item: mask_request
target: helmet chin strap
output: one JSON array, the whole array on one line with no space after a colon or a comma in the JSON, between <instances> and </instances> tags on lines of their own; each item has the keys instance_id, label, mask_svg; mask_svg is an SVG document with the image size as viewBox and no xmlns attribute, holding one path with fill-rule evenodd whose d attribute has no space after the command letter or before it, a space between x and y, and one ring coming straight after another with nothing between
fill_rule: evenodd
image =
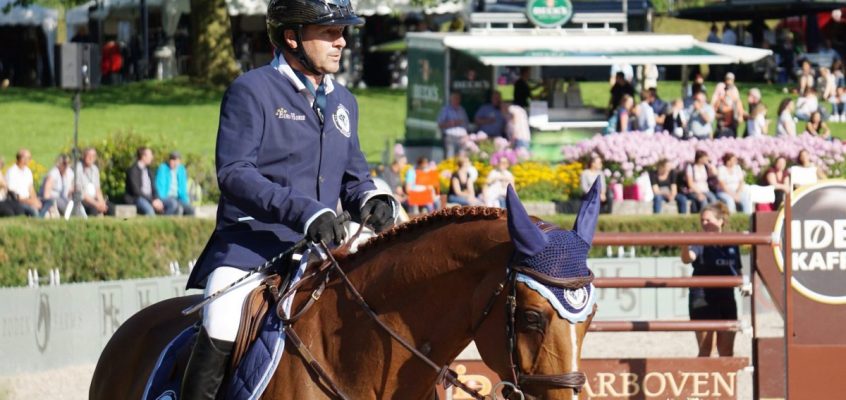
<instances>
[{"instance_id":1,"label":"helmet chin strap","mask_svg":"<svg viewBox=\"0 0 846 400\"><path fill-rule=\"evenodd\" d=\"M296 29L294 29L297 49L292 49L286 45L288 51L295 56L301 65L310 73L320 76L324 75L324 73L317 70L317 69L306 52L302 42L302 25L298 25Z\"/></svg>"}]
</instances>

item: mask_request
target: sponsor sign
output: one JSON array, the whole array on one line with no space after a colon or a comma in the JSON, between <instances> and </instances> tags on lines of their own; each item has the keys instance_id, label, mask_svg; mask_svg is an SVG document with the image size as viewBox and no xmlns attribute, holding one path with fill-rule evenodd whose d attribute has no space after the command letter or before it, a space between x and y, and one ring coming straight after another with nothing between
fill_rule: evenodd
<instances>
[{"instance_id":1,"label":"sponsor sign","mask_svg":"<svg viewBox=\"0 0 846 400\"><path fill-rule=\"evenodd\" d=\"M846 201L846 180L827 180L811 186L807 186L794 193L792 201L792 219L791 224L792 234L790 239L793 274L792 285L801 294L814 301L830 304L846 304ZM774 232L782 238L782 243L786 243L784 213L783 208L776 221ZM775 246L774 251L777 267L784 272L784 255L781 246Z\"/></svg>"},{"instance_id":2,"label":"sponsor sign","mask_svg":"<svg viewBox=\"0 0 846 400\"><path fill-rule=\"evenodd\" d=\"M526 14L529 20L537 26L544 28L557 28L567 23L573 15L573 8L570 0L529 0L526 4Z\"/></svg>"}]
</instances>

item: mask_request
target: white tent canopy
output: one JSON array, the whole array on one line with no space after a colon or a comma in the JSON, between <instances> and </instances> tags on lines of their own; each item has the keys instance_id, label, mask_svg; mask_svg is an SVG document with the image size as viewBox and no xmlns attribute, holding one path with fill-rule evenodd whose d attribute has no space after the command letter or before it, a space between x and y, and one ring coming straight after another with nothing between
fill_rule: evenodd
<instances>
[{"instance_id":1,"label":"white tent canopy","mask_svg":"<svg viewBox=\"0 0 846 400\"><path fill-rule=\"evenodd\" d=\"M437 41L446 47L462 51L478 59L485 65L500 66L575 66L629 64L686 65L748 63L757 61L771 54L770 50L701 42L689 35L669 35L646 33L629 33L610 31L591 32L580 30L545 30L533 29L523 31L493 32L475 32L470 34L410 33L411 40Z\"/></svg>"},{"instance_id":2,"label":"white tent canopy","mask_svg":"<svg viewBox=\"0 0 846 400\"><path fill-rule=\"evenodd\" d=\"M48 61L50 66L54 65L54 48L56 41L56 31L58 24L58 11L54 9L46 8L36 5L31 5L27 7L22 7L18 6L14 7L7 13L0 12L0 25L13 25L36 26L40 27L43 31L46 39L46 50ZM0 0L0 10L6 7L15 0ZM53 68L49 68L51 77L53 77L54 73Z\"/></svg>"}]
</instances>

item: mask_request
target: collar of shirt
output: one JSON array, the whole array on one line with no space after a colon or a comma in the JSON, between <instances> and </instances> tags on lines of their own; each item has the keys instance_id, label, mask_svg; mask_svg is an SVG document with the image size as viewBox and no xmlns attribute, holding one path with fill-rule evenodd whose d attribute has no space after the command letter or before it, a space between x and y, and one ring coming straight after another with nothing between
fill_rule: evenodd
<instances>
[{"instance_id":1,"label":"collar of shirt","mask_svg":"<svg viewBox=\"0 0 846 400\"><path fill-rule=\"evenodd\" d=\"M274 59L271 62L271 66L288 79L298 92L307 98L311 106L314 107L315 96L313 92L302 82L295 72L286 61L281 51L276 51ZM323 78L323 85L325 89L325 94L328 95L334 90L334 86L331 74L325 74Z\"/></svg>"}]
</instances>

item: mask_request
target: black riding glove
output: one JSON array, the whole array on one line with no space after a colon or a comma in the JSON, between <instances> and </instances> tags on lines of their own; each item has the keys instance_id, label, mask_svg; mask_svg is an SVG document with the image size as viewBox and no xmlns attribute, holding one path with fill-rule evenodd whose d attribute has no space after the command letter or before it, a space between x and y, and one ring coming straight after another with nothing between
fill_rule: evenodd
<instances>
[{"instance_id":1,"label":"black riding glove","mask_svg":"<svg viewBox=\"0 0 846 400\"><path fill-rule=\"evenodd\" d=\"M316 243L322 240L328 245L333 244L340 245L345 238L346 233L342 223L338 220L332 212L326 211L313 220L304 236L309 240Z\"/></svg>"},{"instance_id":2,"label":"black riding glove","mask_svg":"<svg viewBox=\"0 0 846 400\"><path fill-rule=\"evenodd\" d=\"M383 197L374 197L367 201L361 209L361 220L366 221L366 225L378 233L394 225L393 207L389 200Z\"/></svg>"}]
</instances>

